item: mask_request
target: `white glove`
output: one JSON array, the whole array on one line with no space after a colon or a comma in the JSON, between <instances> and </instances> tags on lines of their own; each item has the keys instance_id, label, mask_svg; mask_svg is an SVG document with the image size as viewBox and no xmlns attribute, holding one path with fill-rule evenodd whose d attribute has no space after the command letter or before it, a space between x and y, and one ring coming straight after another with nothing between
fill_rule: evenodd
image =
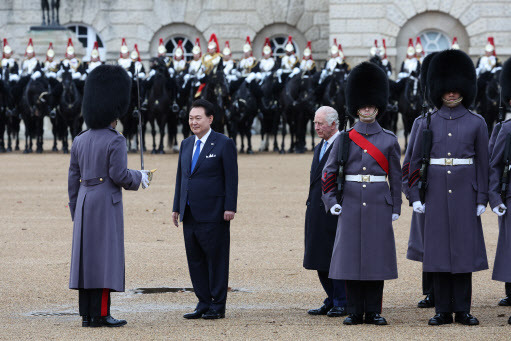
<instances>
[{"instance_id":1,"label":"white glove","mask_svg":"<svg viewBox=\"0 0 511 341\"><path fill-rule=\"evenodd\" d=\"M32 80L36 80L37 78L41 77L41 72L39 71L37 71L33 73L31 77Z\"/></svg>"},{"instance_id":2,"label":"white glove","mask_svg":"<svg viewBox=\"0 0 511 341\"><path fill-rule=\"evenodd\" d=\"M398 220L399 216L399 214L397 214L393 213L392 216L392 221L394 221Z\"/></svg>"},{"instance_id":3,"label":"white glove","mask_svg":"<svg viewBox=\"0 0 511 341\"><path fill-rule=\"evenodd\" d=\"M483 205L477 205L477 216L479 216L485 212L486 211L486 207Z\"/></svg>"},{"instance_id":4,"label":"white glove","mask_svg":"<svg viewBox=\"0 0 511 341\"><path fill-rule=\"evenodd\" d=\"M414 212L422 214L425 213L425 204L423 205L420 201L416 201L412 203L413 207L413 210Z\"/></svg>"},{"instance_id":5,"label":"white glove","mask_svg":"<svg viewBox=\"0 0 511 341\"><path fill-rule=\"evenodd\" d=\"M72 72L72 79L80 79L82 75L81 73L77 72Z\"/></svg>"},{"instance_id":6,"label":"white glove","mask_svg":"<svg viewBox=\"0 0 511 341\"><path fill-rule=\"evenodd\" d=\"M331 207L330 212L332 215L336 215L337 216L341 214L342 210L342 209L341 205L337 204L335 204L335 205Z\"/></svg>"},{"instance_id":7,"label":"white glove","mask_svg":"<svg viewBox=\"0 0 511 341\"><path fill-rule=\"evenodd\" d=\"M501 204L499 205L493 209L493 212L499 216L499 217L505 215L507 208L504 204Z\"/></svg>"},{"instance_id":8,"label":"white glove","mask_svg":"<svg viewBox=\"0 0 511 341\"><path fill-rule=\"evenodd\" d=\"M246 83L251 83L251 82L256 76L256 74L254 73L250 73L246 79Z\"/></svg>"},{"instance_id":9,"label":"white glove","mask_svg":"<svg viewBox=\"0 0 511 341\"><path fill-rule=\"evenodd\" d=\"M145 189L150 186L150 181L148 175L150 171L148 170L140 170L142 176L141 183L143 189Z\"/></svg>"}]
</instances>

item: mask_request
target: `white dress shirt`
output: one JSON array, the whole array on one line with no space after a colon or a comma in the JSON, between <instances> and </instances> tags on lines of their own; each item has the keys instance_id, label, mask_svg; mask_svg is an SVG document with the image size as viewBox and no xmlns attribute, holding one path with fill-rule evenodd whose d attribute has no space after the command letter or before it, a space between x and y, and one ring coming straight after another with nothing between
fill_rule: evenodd
<instances>
[{"instance_id":1,"label":"white dress shirt","mask_svg":"<svg viewBox=\"0 0 511 341\"><path fill-rule=\"evenodd\" d=\"M201 143L199 153L201 152L208 138L211 133L211 127L208 132L200 139L201 141ZM197 136L195 136L194 145L192 153L192 159L195 152L197 145L197 141L199 140Z\"/></svg>"}]
</instances>

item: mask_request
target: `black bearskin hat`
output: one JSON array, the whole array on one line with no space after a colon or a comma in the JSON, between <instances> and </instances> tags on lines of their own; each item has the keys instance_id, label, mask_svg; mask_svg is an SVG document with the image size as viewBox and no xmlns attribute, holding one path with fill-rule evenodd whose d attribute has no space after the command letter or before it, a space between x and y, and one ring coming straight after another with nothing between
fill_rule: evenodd
<instances>
[{"instance_id":1,"label":"black bearskin hat","mask_svg":"<svg viewBox=\"0 0 511 341\"><path fill-rule=\"evenodd\" d=\"M477 88L475 67L469 56L464 52L460 50L451 50L440 51L432 60L428 69L427 83L430 90L430 100L437 108L441 108L443 104L442 96L449 91L456 91L460 93L463 98L462 103L464 107L468 109L472 104L476 96Z\"/></svg>"},{"instance_id":2,"label":"black bearskin hat","mask_svg":"<svg viewBox=\"0 0 511 341\"><path fill-rule=\"evenodd\" d=\"M349 74L345 91L346 101L348 113L356 118L359 109L365 106L375 106L378 110L379 115L384 113L388 104L389 92L389 83L388 78L383 69L374 63L364 62L355 67Z\"/></svg>"},{"instance_id":3,"label":"black bearskin hat","mask_svg":"<svg viewBox=\"0 0 511 341\"><path fill-rule=\"evenodd\" d=\"M438 54L438 52L434 52L429 54L424 58L424 59L421 65L420 76L419 80L421 89L424 95L425 100L429 103L431 103L430 97L430 90L428 87L427 77L428 73L429 66L431 62L432 58Z\"/></svg>"},{"instance_id":4,"label":"black bearskin hat","mask_svg":"<svg viewBox=\"0 0 511 341\"><path fill-rule=\"evenodd\" d=\"M511 99L511 57L504 63L500 76L500 80L502 100L503 100L507 105Z\"/></svg>"},{"instance_id":5,"label":"black bearskin hat","mask_svg":"<svg viewBox=\"0 0 511 341\"><path fill-rule=\"evenodd\" d=\"M88 76L85 82L82 109L84 120L88 127L92 129L98 129L107 127L112 122L126 113L130 102L131 80L127 72L121 66L107 65L100 65L93 70Z\"/></svg>"}]
</instances>

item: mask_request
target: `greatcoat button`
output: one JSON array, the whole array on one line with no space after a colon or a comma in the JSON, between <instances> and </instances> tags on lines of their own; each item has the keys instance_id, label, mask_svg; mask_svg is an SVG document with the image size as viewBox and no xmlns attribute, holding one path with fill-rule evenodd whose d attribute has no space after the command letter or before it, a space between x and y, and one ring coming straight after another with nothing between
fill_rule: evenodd
<instances>
[{"instance_id":1,"label":"greatcoat button","mask_svg":"<svg viewBox=\"0 0 511 341\"><path fill-rule=\"evenodd\" d=\"M366 185L364 183L363 188L366 188Z\"/></svg>"},{"instance_id":2,"label":"greatcoat button","mask_svg":"<svg viewBox=\"0 0 511 341\"><path fill-rule=\"evenodd\" d=\"M451 153L449 152L446 154L449 156L451 156Z\"/></svg>"},{"instance_id":3,"label":"greatcoat button","mask_svg":"<svg viewBox=\"0 0 511 341\"><path fill-rule=\"evenodd\" d=\"M450 193L452 193L452 190L447 191Z\"/></svg>"},{"instance_id":4,"label":"greatcoat button","mask_svg":"<svg viewBox=\"0 0 511 341\"><path fill-rule=\"evenodd\" d=\"M448 133L448 136L451 137L453 135L450 133Z\"/></svg>"},{"instance_id":5,"label":"greatcoat button","mask_svg":"<svg viewBox=\"0 0 511 341\"><path fill-rule=\"evenodd\" d=\"M367 151L368 150L364 149L364 153L367 153Z\"/></svg>"},{"instance_id":6,"label":"greatcoat button","mask_svg":"<svg viewBox=\"0 0 511 341\"><path fill-rule=\"evenodd\" d=\"M446 173L451 174L451 171L450 170Z\"/></svg>"},{"instance_id":7,"label":"greatcoat button","mask_svg":"<svg viewBox=\"0 0 511 341\"><path fill-rule=\"evenodd\" d=\"M363 170L366 170L366 167L363 167Z\"/></svg>"},{"instance_id":8,"label":"greatcoat button","mask_svg":"<svg viewBox=\"0 0 511 341\"><path fill-rule=\"evenodd\" d=\"M100 178L99 181L102 182L103 180L103 178Z\"/></svg>"},{"instance_id":9,"label":"greatcoat button","mask_svg":"<svg viewBox=\"0 0 511 341\"><path fill-rule=\"evenodd\" d=\"M364 206L368 205L364 202L363 205Z\"/></svg>"}]
</instances>

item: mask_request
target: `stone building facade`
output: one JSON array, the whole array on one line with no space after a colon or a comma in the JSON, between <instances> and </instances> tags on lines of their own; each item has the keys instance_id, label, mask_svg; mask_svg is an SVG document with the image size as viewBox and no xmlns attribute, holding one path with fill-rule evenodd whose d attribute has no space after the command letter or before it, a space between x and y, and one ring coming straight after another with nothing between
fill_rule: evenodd
<instances>
[{"instance_id":1,"label":"stone building facade","mask_svg":"<svg viewBox=\"0 0 511 341\"><path fill-rule=\"evenodd\" d=\"M86 60L95 39L100 41L102 59L112 61L118 58L122 37L126 38L130 50L137 44L142 57L145 61L156 54L159 38L164 39L170 54L178 38L185 39L187 48L191 47L198 36L204 51L210 34L215 32L223 48L224 40L229 40L235 59L241 57L243 45L247 36L252 39L255 56L259 57L266 37L270 37L277 48L288 35L292 35L300 57L308 40L312 41L313 57L320 61L327 58L327 51L334 38L341 44L350 64L355 64L368 58L368 53L375 40L386 39L388 56L393 65L399 65L404 57L408 38L422 37L427 51L449 47L453 37L457 37L461 48L475 59L482 53L488 36L494 36L497 54L503 59L511 54L511 0L271 0L61 0L60 23L70 28L60 32L31 31L29 27L41 24L41 0L1 0L0 5L0 38L7 38L17 57L22 58L29 37L34 37L34 45L39 58L43 58L49 40L61 39L53 42L58 57L63 56L68 36L72 36L79 53L83 53Z\"/></svg>"}]
</instances>

